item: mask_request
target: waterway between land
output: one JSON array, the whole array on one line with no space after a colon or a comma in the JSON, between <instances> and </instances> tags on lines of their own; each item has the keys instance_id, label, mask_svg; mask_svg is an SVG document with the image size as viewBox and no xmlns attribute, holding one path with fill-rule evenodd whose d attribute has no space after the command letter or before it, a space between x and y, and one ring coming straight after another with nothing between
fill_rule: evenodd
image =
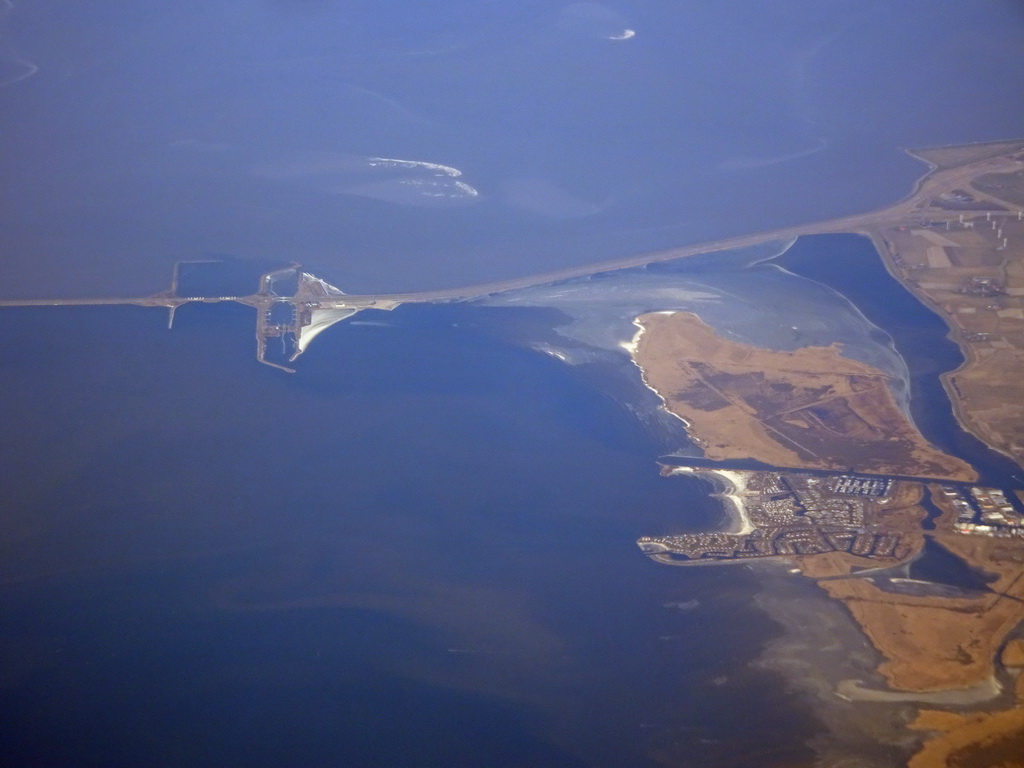
<instances>
[{"instance_id":1,"label":"waterway between land","mask_svg":"<svg viewBox=\"0 0 1024 768\"><path fill-rule=\"evenodd\" d=\"M1012 460L989 448L961 427L954 414L952 405L939 377L943 373L956 369L964 360L960 349L949 337L949 330L944 320L914 296L887 271L871 240L864 236L848 234L802 236L776 263L778 267L828 286L847 298L874 324L887 333L910 372L910 409L913 420L925 437L940 448L971 463L979 472L980 482L1006 488L1020 486L1024 472Z\"/></svg>"}]
</instances>

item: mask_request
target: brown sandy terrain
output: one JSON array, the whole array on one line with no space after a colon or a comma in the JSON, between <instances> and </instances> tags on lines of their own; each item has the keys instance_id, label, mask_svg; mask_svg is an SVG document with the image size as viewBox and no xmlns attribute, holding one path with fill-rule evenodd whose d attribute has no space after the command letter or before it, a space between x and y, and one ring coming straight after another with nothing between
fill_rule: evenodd
<instances>
[{"instance_id":1,"label":"brown sandy terrain","mask_svg":"<svg viewBox=\"0 0 1024 768\"><path fill-rule=\"evenodd\" d=\"M1024 604L992 596L976 597L918 597L884 591L864 578L835 579L840 576L877 564L842 552L798 559L798 565L805 575L823 580L818 583L830 596L843 602L885 660L879 669L892 688L907 691L927 691L966 687L987 679L993 673L993 658L1003 638L1024 615ZM887 524L895 529L917 530L918 546L924 541L920 526L925 512L919 507L910 506L890 512Z\"/></svg>"},{"instance_id":2,"label":"brown sandy terrain","mask_svg":"<svg viewBox=\"0 0 1024 768\"><path fill-rule=\"evenodd\" d=\"M802 348L794 351L766 350L722 338L692 313L650 313L637 319L643 328L634 356L649 386L661 395L670 411L684 419L710 459L752 458L770 465L856 471L966 480L977 477L968 464L945 454L927 442L900 411L888 387L889 378L872 366L842 357L838 346Z\"/></svg>"},{"instance_id":3,"label":"brown sandy terrain","mask_svg":"<svg viewBox=\"0 0 1024 768\"><path fill-rule=\"evenodd\" d=\"M992 676L994 656L1002 640L1024 616L1024 604L994 596L977 598L947 597L921 597L885 592L863 578L819 582L832 597L842 601L885 659L879 670L892 688L909 691L929 691L969 687Z\"/></svg>"},{"instance_id":4,"label":"brown sandy terrain","mask_svg":"<svg viewBox=\"0 0 1024 768\"><path fill-rule=\"evenodd\" d=\"M998 766L1024 766L1024 675L1019 675L1015 684L1016 705L1007 710L959 714L924 709L911 727L934 734L909 764L910 768L992 768ZM991 587L995 593L981 601L969 621L979 627L988 625L989 629L971 639L978 655L985 653L994 657L1002 641L1024 617L1024 588L1021 584L1024 559L1024 541L955 533L951 527L956 515L955 509L937 493L932 497L944 512L937 525L936 540L970 564L998 577ZM1018 638L1008 642L1002 652L1001 661L1005 667L1018 668L1024 666L1024 639ZM955 635L964 623L964 614L948 615L941 630L944 634ZM955 611L957 607L949 603L945 609Z\"/></svg>"},{"instance_id":5,"label":"brown sandy terrain","mask_svg":"<svg viewBox=\"0 0 1024 768\"><path fill-rule=\"evenodd\" d=\"M1017 638L1007 643L1002 655L1002 662L1005 667L1024 668L1024 638ZM1024 684L1024 678L1020 681Z\"/></svg>"},{"instance_id":6,"label":"brown sandy terrain","mask_svg":"<svg viewBox=\"0 0 1024 768\"><path fill-rule=\"evenodd\" d=\"M987 712L960 714L930 710L922 710L910 728L935 734L909 762L908 768L1024 768L1024 704L999 712Z\"/></svg>"},{"instance_id":7,"label":"brown sandy terrain","mask_svg":"<svg viewBox=\"0 0 1024 768\"><path fill-rule=\"evenodd\" d=\"M989 586L990 592L972 596L917 596L887 592L865 579L824 580L819 583L831 596L843 602L885 659L879 670L892 688L910 691L940 690L966 687L984 681L994 673L994 660L1006 636L1024 619L1024 539L959 534L952 529L957 510L933 487L932 500L944 512L936 522L935 540L972 566L997 577ZM806 575L820 577L847 574L855 564L838 558L833 563L822 558L806 559L800 563ZM1010 646L1005 653L1010 655L1024 652L1024 644ZM914 522L907 513L906 524Z\"/></svg>"}]
</instances>

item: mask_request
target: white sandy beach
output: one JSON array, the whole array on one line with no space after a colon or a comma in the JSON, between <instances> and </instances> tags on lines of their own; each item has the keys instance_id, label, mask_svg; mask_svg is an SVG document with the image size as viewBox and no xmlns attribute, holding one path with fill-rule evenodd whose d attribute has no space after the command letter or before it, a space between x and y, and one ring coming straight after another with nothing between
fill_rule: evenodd
<instances>
[{"instance_id":1,"label":"white sandy beach","mask_svg":"<svg viewBox=\"0 0 1024 768\"><path fill-rule=\"evenodd\" d=\"M675 413L669 408L666 400L648 381L645 370L637 361L636 354L641 339L646 330L639 317L633 319L632 324L638 329L630 341L621 342L619 346L630 355L631 360L638 370L643 385L657 396L660 402L662 410L681 421L689 434L690 424L687 420ZM648 314L672 315L677 312L672 310L652 312ZM690 436L695 442L696 439Z\"/></svg>"},{"instance_id":2,"label":"white sandy beach","mask_svg":"<svg viewBox=\"0 0 1024 768\"><path fill-rule=\"evenodd\" d=\"M709 469L679 466L672 468L671 474L713 475L721 479L724 490L711 495L722 500L734 511L731 516L734 530L724 531L730 534L739 536L751 534L755 529L746 512L744 496L747 486L746 474L739 471L720 469Z\"/></svg>"}]
</instances>

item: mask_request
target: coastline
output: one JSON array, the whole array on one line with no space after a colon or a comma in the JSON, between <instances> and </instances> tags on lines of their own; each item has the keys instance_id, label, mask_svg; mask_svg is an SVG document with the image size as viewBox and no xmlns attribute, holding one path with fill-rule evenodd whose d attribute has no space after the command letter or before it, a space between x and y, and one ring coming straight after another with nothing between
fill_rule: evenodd
<instances>
[{"instance_id":1,"label":"coastline","mask_svg":"<svg viewBox=\"0 0 1024 768\"><path fill-rule=\"evenodd\" d=\"M666 413L682 422L686 431L688 438L696 444L703 451L704 443L698 436L691 434L691 423L686 419L671 409L662 394L649 383L647 373L637 360L636 355L641 340L647 329L639 316L632 320L632 324L638 329L629 342L621 342L620 346L628 355L631 362L639 372L640 379L643 385L657 397L660 403L659 408ZM676 314L676 310L662 310L647 314L666 315Z\"/></svg>"},{"instance_id":2,"label":"coastline","mask_svg":"<svg viewBox=\"0 0 1024 768\"><path fill-rule=\"evenodd\" d=\"M746 489L746 480L742 473L725 469L700 469L684 466L676 466L662 473L667 476L678 475L696 476L709 482L718 489L711 496L722 501L732 524L728 529L720 532L738 536L747 535L753 532L755 528L747 513L742 494ZM731 509L732 515L727 511Z\"/></svg>"},{"instance_id":3,"label":"coastline","mask_svg":"<svg viewBox=\"0 0 1024 768\"><path fill-rule=\"evenodd\" d=\"M728 339L691 310L643 313L632 322L639 329L632 342L622 344L641 373L642 383L658 396L663 408L679 417L707 459L719 461L755 460L770 466L790 466L816 470L847 471L970 482L978 478L972 466L925 439L892 390L890 374L864 362L842 356L838 343L799 346L792 350L768 348Z\"/></svg>"}]
</instances>

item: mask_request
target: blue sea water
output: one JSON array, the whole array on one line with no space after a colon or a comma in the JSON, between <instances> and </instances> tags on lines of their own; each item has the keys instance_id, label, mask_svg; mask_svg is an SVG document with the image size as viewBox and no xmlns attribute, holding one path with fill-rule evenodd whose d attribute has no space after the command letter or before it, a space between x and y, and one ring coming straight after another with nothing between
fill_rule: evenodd
<instances>
[{"instance_id":1,"label":"blue sea water","mask_svg":"<svg viewBox=\"0 0 1024 768\"><path fill-rule=\"evenodd\" d=\"M595 387L595 369L574 370L512 342L530 333L489 333L477 310L405 307L389 315L366 314L321 336L292 377L255 365L248 310L187 306L169 335L159 312L126 308L15 310L0 313L3 526L0 530L0 746L7 763L46 765L643 765L662 758L696 766L790 766L813 759L804 742L820 731L812 712L774 677L746 665L778 630L748 603L759 582L745 570L671 570L646 561L632 544L636 536L716 526L720 514L700 485L657 477L654 459L666 449L664 434L629 410L629 384ZM901 197L922 169L900 147L1024 135L1020 4L834 3L559 2L555 1L247 0L71 4L43 0L0 5L0 203L3 207L2 295L132 294L163 289L174 261L229 256L246 265L300 262L350 292L421 289L509 277L865 209ZM210 292L244 292L230 268ZM544 326L539 310L500 321Z\"/></svg>"},{"instance_id":2,"label":"blue sea water","mask_svg":"<svg viewBox=\"0 0 1024 768\"><path fill-rule=\"evenodd\" d=\"M771 675L746 665L779 630L749 603L758 581L744 569L671 569L647 561L633 543L638 535L716 527L722 514L698 481L660 478L654 463L661 445L624 407L566 365L477 329L449 308L413 307L368 316L374 324L340 325L318 340L293 376L256 365L251 348L251 311L237 306L186 306L169 333L157 311L128 308L28 309L0 314L4 375L0 396L3 523L0 556L0 628L5 660L0 678L0 752L7 765L457 765L638 766L670 751L695 766L793 765L810 758L804 743L818 731L813 714Z\"/></svg>"},{"instance_id":3,"label":"blue sea water","mask_svg":"<svg viewBox=\"0 0 1024 768\"><path fill-rule=\"evenodd\" d=\"M819 319L799 327L819 343L846 338L858 354L900 354L908 373L911 411L934 442L968 454L993 481L1009 477L998 457L965 441L933 376L959 362L940 321L886 275L869 241L849 235L803 238L770 264L744 253L703 265L697 260L595 277L596 303L609 306L603 322L574 281L502 302L404 306L391 312L368 311L320 336L291 376L255 363L251 310L235 305L188 305L170 333L156 310L122 307L8 309L0 317L5 376L0 387L0 414L9 438L0 445L0 494L9 501L0 535L0 628L5 662L0 678L0 757L42 765L224 764L319 765L645 765L758 766L810 764L823 741L815 705L756 659L780 631L754 604L765 588L807 607L822 598L812 585L737 568L673 569L651 563L634 547L637 536L718 528L723 512L696 478L660 478L654 461L668 451L690 453L678 425L651 417L656 405L624 355L612 351L643 281L656 280L675 302L687 286L733 297L736 313L712 303L709 318L736 333L797 342L798 300L766 328L773 302L753 285L807 298ZM245 280L243 263L190 267L182 277L198 293ZM847 737L845 748L897 763L887 747ZM941 558L925 557L919 566L959 578ZM847 674L868 674L869 654Z\"/></svg>"},{"instance_id":4,"label":"blue sea water","mask_svg":"<svg viewBox=\"0 0 1024 768\"><path fill-rule=\"evenodd\" d=\"M17 0L0 5L0 198L5 212L0 281L4 295L109 295L159 291L175 261L228 253L241 259L297 260L350 292L406 291L495 280L870 209L904 196L924 167L901 151L905 147L1010 138L1024 134L1024 50L1019 44L1024 14L1015 0L966 3L733 0L726 4L673 0L582 2L562 0L238 0L124 3Z\"/></svg>"}]
</instances>

